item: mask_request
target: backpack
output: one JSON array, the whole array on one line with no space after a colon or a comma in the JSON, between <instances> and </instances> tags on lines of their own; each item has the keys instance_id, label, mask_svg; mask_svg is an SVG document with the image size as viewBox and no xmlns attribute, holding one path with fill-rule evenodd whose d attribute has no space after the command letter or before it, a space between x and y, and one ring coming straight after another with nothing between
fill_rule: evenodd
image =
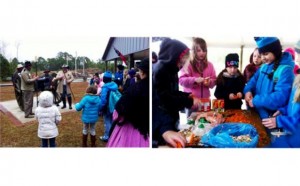
<instances>
[{"instance_id":1,"label":"backpack","mask_svg":"<svg viewBox=\"0 0 300 186\"><path fill-rule=\"evenodd\" d=\"M279 65L275 72L274 71L273 79L272 79L274 83L274 87L275 85L278 81L279 77L281 76L282 72L285 68L293 68L289 65ZM265 70L267 66L268 65L262 65L264 66L260 67L260 71L263 72L265 72L262 70Z\"/></svg>"},{"instance_id":2,"label":"backpack","mask_svg":"<svg viewBox=\"0 0 300 186\"><path fill-rule=\"evenodd\" d=\"M114 90L113 92L112 89L109 93L108 102L108 109L109 113L113 113L113 112L115 108L116 103L118 102L122 95L118 90Z\"/></svg>"},{"instance_id":3,"label":"backpack","mask_svg":"<svg viewBox=\"0 0 300 186\"><path fill-rule=\"evenodd\" d=\"M293 68L291 66L287 65L279 65L277 69L274 73L273 78L274 83L277 83L280 76L281 76L282 72L285 68Z\"/></svg>"}]
</instances>

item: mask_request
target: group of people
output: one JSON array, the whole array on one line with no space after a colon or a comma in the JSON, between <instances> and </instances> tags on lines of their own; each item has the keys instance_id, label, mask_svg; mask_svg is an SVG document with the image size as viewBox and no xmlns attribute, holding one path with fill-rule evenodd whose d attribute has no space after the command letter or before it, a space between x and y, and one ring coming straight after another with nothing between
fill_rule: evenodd
<instances>
[{"instance_id":1,"label":"group of people","mask_svg":"<svg viewBox=\"0 0 300 186\"><path fill-rule=\"evenodd\" d=\"M17 69L12 78L13 83L15 91L16 99L20 110L24 111L25 118L32 118L36 117L39 122L38 131L38 135L42 140L42 147L55 146L55 139L58 134L57 124L61 121L61 115L59 109L57 108L59 102L55 102L59 96L63 103L62 109L66 108L66 98L68 99L69 109L72 109L72 99L70 91L70 85L74 78L72 74L68 69L68 65L63 65L61 71L54 77L49 74L50 70L45 70L43 75L41 76L34 75L31 73L32 63L28 61L24 62L24 67L20 64L17 65ZM37 99L37 103L38 105L34 113L33 110L33 98L35 93L41 92ZM57 104L55 107L54 103Z\"/></svg>"},{"instance_id":2,"label":"group of people","mask_svg":"<svg viewBox=\"0 0 300 186\"><path fill-rule=\"evenodd\" d=\"M295 51L292 47L282 51L281 43L277 37L255 37L255 41L257 46L250 57L250 64L246 66L245 70L242 74L239 69L239 56L235 53L228 54L225 58L225 68L216 76L214 67L212 62L208 61L207 56L207 46L205 40L201 38L193 38L193 45L191 50L184 44L178 40L166 38L161 43L157 61L153 55L154 64L153 67L153 86L152 121L153 147L164 144L170 145L176 147L179 142L184 148L186 140L182 135L178 133L179 113L181 110L186 109L187 118L193 112L198 111L202 98L210 98L210 89L216 86L214 96L218 99L224 99L225 105L225 109L241 109L242 103L242 99L245 99L248 109L254 109L258 112L263 124L268 132L272 140L270 147L300 147L300 118L298 115L300 106L299 102L300 98L298 67L295 67ZM281 128L285 133L279 137L274 138L270 132L275 128ZM217 118L211 122L219 123L223 120ZM179 85L183 86L183 91L179 91Z\"/></svg>"},{"instance_id":3,"label":"group of people","mask_svg":"<svg viewBox=\"0 0 300 186\"><path fill-rule=\"evenodd\" d=\"M18 64L16 70L12 76L12 80L14 87L16 99L19 107L22 112L23 110L25 114L25 118L34 118L34 112L32 111L33 105L33 98L35 92L50 91L54 94L54 102L56 99L57 106L61 99L63 103L62 109L66 108L66 98L68 99L69 109L72 109L72 101L71 97L70 84L74 79L73 74L67 69L70 68L66 65L62 65L62 70L58 72L58 74L53 73L52 75L49 74L50 70L44 70L44 74L40 76L32 74L31 70L32 66L32 62L26 61L24 65ZM56 97L60 97L59 101Z\"/></svg>"},{"instance_id":4,"label":"group of people","mask_svg":"<svg viewBox=\"0 0 300 186\"><path fill-rule=\"evenodd\" d=\"M114 80L113 80L111 71L106 71L101 79L96 75L93 79L94 84L91 84L86 90L86 94L79 103L75 104L76 111L82 111L83 130L82 145L83 147L87 147L87 143L88 133L91 137L91 146L95 147L96 136L95 127L98 117L103 115L104 121L104 132L103 136L100 136L100 140L107 142L107 147L149 147L149 57L142 60L138 66L138 70L141 80L131 85L125 90L119 87L123 85L123 75L120 71L124 70L119 67L119 75L115 74ZM117 101L113 106L113 109L109 109L113 101L112 95L117 96L115 95L121 94ZM120 94L119 90L123 90ZM99 83L100 81L104 83Z\"/></svg>"},{"instance_id":5,"label":"group of people","mask_svg":"<svg viewBox=\"0 0 300 186\"><path fill-rule=\"evenodd\" d=\"M153 147L163 144L168 144L174 147L179 143L184 147L187 140L178 132L179 118L179 112L185 110L188 118L192 112L198 111L203 99L210 99L210 90L215 87L214 96L218 99L224 99L226 109L241 109L243 98L247 105L247 109L253 109L257 111L265 128L272 139L269 147L300 147L300 118L299 114L300 108L300 84L299 67L295 63L295 53L300 53L300 48L289 48L283 51L280 41L277 37L255 37L254 39L257 45L250 57L250 62L246 67L243 73L239 70L239 55L235 53L229 53L225 58L225 67L217 76L213 63L208 60L206 41L202 38L193 38L193 45L191 49L178 40L166 38L161 42L159 54L152 53L152 143ZM85 95L80 102L75 105L75 109L82 112L83 131L82 146L87 147L88 133L91 137L91 146L95 147L96 136L95 125L100 115L104 117L105 133L99 138L107 143L107 147L149 147L149 57L139 64L138 70L126 70L118 65L118 71L113 75L108 71L94 76L93 81L87 89ZM35 114L40 123L48 123L43 127L39 127L39 136L43 139L52 139L43 141L43 146L49 143L53 145L58 132L55 127L61 119L59 111L53 104L53 94L43 90L39 97L39 106L36 110ZM34 83L42 77L35 77L30 74L31 62L25 62L25 67L18 65L17 70L13 77L16 95L21 93L23 100L18 95L17 100L21 110L24 110L25 118L34 117L32 111L34 87ZM73 80L72 72L68 72L68 68L64 65L62 69L52 81L58 81L58 88L63 104L62 109L66 108L66 97L69 104L69 109L72 109L72 104L70 84ZM111 92L118 92L122 94L112 110L107 108L111 101ZM281 129L283 135L274 137L271 132L275 129ZM217 124L222 122L219 116L209 122ZM135 80L138 72L140 80ZM179 86L183 86L183 91L179 91ZM49 117L51 122L44 122ZM50 110L53 114L46 115Z\"/></svg>"},{"instance_id":6,"label":"group of people","mask_svg":"<svg viewBox=\"0 0 300 186\"><path fill-rule=\"evenodd\" d=\"M80 102L75 104L75 109L82 112L81 118L83 123L82 138L82 147L88 147L88 134L91 138L91 147L96 147L96 123L99 119L99 115L104 117L104 126L105 130L103 136L100 136L100 140L107 142L107 147L149 147L149 58L146 58L141 61L136 70L129 70L129 74L132 74L132 71L137 71L140 77L139 81L132 82L123 90L124 84L129 77L123 72L124 68L119 67L114 79L111 72L107 71L101 75L95 74L90 85L86 88L86 93ZM62 118L61 114L57 106L54 104L55 96L51 91L53 85L52 82L57 82L57 90L60 94L61 100L63 103L62 109L66 108L66 102L68 101L69 109L72 109L72 98L70 85L74 78L71 72L66 65L62 65L62 70L58 72L55 77L48 79L49 70L45 71L43 76L39 77L30 74L31 63L26 61L24 70L21 65L17 65L17 71L13 76L13 80L15 87L16 94L23 96L23 99L16 97L18 103L25 113L25 118L33 118L35 116L39 123L38 130L38 135L41 139L41 147L56 147L55 139L58 135L58 130L57 126ZM33 100L33 96L35 89L35 85L43 81L42 91L38 97L38 105L34 113L32 112ZM109 95L117 96L113 92L119 93L120 97L117 98L116 103L111 103L113 98ZM113 110L108 108L113 104ZM123 77L125 80L123 84Z\"/></svg>"}]
</instances>

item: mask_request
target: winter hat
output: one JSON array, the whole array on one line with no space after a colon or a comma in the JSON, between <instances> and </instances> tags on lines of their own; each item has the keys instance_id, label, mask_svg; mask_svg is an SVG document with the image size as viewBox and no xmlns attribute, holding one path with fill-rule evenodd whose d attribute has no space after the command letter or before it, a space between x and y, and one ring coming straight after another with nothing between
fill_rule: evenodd
<instances>
[{"instance_id":1,"label":"winter hat","mask_svg":"<svg viewBox=\"0 0 300 186\"><path fill-rule=\"evenodd\" d=\"M131 70L129 70L128 73L132 78L136 73L137 72L133 69Z\"/></svg>"},{"instance_id":2,"label":"winter hat","mask_svg":"<svg viewBox=\"0 0 300 186\"><path fill-rule=\"evenodd\" d=\"M124 66L122 65L117 65L117 68L122 71L123 69L124 71Z\"/></svg>"},{"instance_id":3,"label":"winter hat","mask_svg":"<svg viewBox=\"0 0 300 186\"><path fill-rule=\"evenodd\" d=\"M288 48L283 51L286 52L287 52L291 54L293 60L295 60L295 50L292 48Z\"/></svg>"},{"instance_id":4,"label":"winter hat","mask_svg":"<svg viewBox=\"0 0 300 186\"><path fill-rule=\"evenodd\" d=\"M32 66L31 62L30 61L26 61L25 63L25 67Z\"/></svg>"},{"instance_id":5,"label":"winter hat","mask_svg":"<svg viewBox=\"0 0 300 186\"><path fill-rule=\"evenodd\" d=\"M148 58L144 58L140 63L138 66L138 68L142 70L144 72L148 74L149 74L149 58L147 57Z\"/></svg>"},{"instance_id":6,"label":"winter hat","mask_svg":"<svg viewBox=\"0 0 300 186\"><path fill-rule=\"evenodd\" d=\"M295 47L295 51L298 53L300 53L300 40L296 43Z\"/></svg>"},{"instance_id":7,"label":"winter hat","mask_svg":"<svg viewBox=\"0 0 300 186\"><path fill-rule=\"evenodd\" d=\"M239 67L239 57L237 53L231 53L227 55L225 61L225 65L226 67L230 67L234 66L235 67Z\"/></svg>"},{"instance_id":8,"label":"winter hat","mask_svg":"<svg viewBox=\"0 0 300 186\"><path fill-rule=\"evenodd\" d=\"M69 66L65 64L61 66L63 67L61 68L69 68Z\"/></svg>"},{"instance_id":9,"label":"winter hat","mask_svg":"<svg viewBox=\"0 0 300 186\"><path fill-rule=\"evenodd\" d=\"M277 60L278 59L281 57L282 53L282 47L280 42L278 38L276 37L254 37L254 39L256 42L259 52L260 53L270 52L274 54Z\"/></svg>"},{"instance_id":10,"label":"winter hat","mask_svg":"<svg viewBox=\"0 0 300 186\"><path fill-rule=\"evenodd\" d=\"M17 67L17 69L22 68L23 68L23 65L22 64L18 64Z\"/></svg>"},{"instance_id":11,"label":"winter hat","mask_svg":"<svg viewBox=\"0 0 300 186\"><path fill-rule=\"evenodd\" d=\"M112 73L109 71L107 71L105 72L103 77L106 78L112 78Z\"/></svg>"},{"instance_id":12,"label":"winter hat","mask_svg":"<svg viewBox=\"0 0 300 186\"><path fill-rule=\"evenodd\" d=\"M113 81L112 80L112 73L110 71L106 71L104 74L103 78L103 82L105 83Z\"/></svg>"}]
</instances>

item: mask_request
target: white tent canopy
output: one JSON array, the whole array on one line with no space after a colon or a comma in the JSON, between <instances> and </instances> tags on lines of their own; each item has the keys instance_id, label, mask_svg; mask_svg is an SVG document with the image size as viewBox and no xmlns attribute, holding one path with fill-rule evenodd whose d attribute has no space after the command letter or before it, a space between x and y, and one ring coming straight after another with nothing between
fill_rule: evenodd
<instances>
[{"instance_id":1,"label":"white tent canopy","mask_svg":"<svg viewBox=\"0 0 300 186\"><path fill-rule=\"evenodd\" d=\"M224 62L225 56L229 53L238 53L240 57L240 70L242 71L249 62L249 58L251 54L256 46L255 40L253 35L245 35L223 34L218 35L204 34L200 34L195 37L200 37L204 39L207 43L208 49L208 60L214 63L217 74L224 68ZM290 47L294 47L297 42L300 38L300 37L292 34L285 36L277 36L282 44L283 49ZM169 37L175 39L176 39L181 41L191 48L192 44L192 37ZM151 50L158 53L159 49L159 42L154 41L151 46Z\"/></svg>"}]
</instances>

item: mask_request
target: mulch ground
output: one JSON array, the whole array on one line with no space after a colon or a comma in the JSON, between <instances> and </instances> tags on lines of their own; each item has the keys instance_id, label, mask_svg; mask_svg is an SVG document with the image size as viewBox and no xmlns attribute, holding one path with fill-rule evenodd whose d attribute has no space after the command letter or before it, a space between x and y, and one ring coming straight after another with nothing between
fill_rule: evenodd
<instances>
[{"instance_id":1,"label":"mulch ground","mask_svg":"<svg viewBox=\"0 0 300 186\"><path fill-rule=\"evenodd\" d=\"M28 122L21 126L16 126L10 118L6 115L0 112L0 147L39 147L41 142L37 135L38 122L36 121ZM70 112L62 114L62 120L58 126L59 131L59 135L56 139L57 147L81 147L82 129L81 112ZM72 89L75 96L75 103L80 101L83 96L85 92L86 87L88 86L88 82L82 82L80 83L72 83ZM0 101L6 101L15 99L13 86L9 86L5 87L0 87ZM105 147L106 143L99 140L99 136L100 136L104 133L103 119L101 116L99 120L96 124L96 133L97 137L96 146L99 147ZM90 138L89 141L90 144Z\"/></svg>"}]
</instances>

